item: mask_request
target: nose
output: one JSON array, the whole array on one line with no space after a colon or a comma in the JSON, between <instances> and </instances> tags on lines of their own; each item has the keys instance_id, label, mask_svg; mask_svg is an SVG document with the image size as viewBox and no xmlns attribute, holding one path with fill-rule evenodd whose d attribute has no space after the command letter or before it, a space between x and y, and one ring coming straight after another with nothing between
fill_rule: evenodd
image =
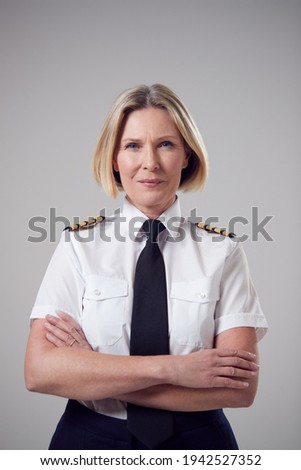
<instances>
[{"instance_id":1,"label":"nose","mask_svg":"<svg viewBox=\"0 0 301 470\"><path fill-rule=\"evenodd\" d=\"M156 152L154 148L150 145L149 145L145 148L144 157L142 164L143 169L150 171L154 171L160 168L158 157Z\"/></svg>"}]
</instances>

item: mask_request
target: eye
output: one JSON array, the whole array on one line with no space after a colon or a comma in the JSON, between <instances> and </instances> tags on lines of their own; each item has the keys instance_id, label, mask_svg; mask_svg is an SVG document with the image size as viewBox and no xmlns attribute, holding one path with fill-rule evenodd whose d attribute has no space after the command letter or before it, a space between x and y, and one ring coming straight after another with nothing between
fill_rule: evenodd
<instances>
[{"instance_id":1,"label":"eye","mask_svg":"<svg viewBox=\"0 0 301 470\"><path fill-rule=\"evenodd\" d=\"M158 146L165 148L170 148L174 146L174 144L170 141L164 141Z\"/></svg>"},{"instance_id":2,"label":"eye","mask_svg":"<svg viewBox=\"0 0 301 470\"><path fill-rule=\"evenodd\" d=\"M134 142L129 142L131 143L126 144L125 149L133 150L137 150L139 149L139 145L138 144Z\"/></svg>"}]
</instances>

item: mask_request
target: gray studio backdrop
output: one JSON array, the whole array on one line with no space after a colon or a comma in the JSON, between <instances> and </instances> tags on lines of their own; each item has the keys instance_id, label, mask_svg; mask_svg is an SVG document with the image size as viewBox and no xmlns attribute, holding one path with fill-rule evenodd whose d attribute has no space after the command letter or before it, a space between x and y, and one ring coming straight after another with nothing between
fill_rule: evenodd
<instances>
[{"instance_id":1,"label":"gray studio backdrop","mask_svg":"<svg viewBox=\"0 0 301 470\"><path fill-rule=\"evenodd\" d=\"M189 193L182 196L183 212L188 215L194 207L202 217L216 216L223 227L236 215L244 218L236 227L236 233L249 235L245 245L253 278L271 329L260 345L262 365L259 391L254 405L247 409L226 410L242 449L300 449L300 345L301 318L299 305L300 277L299 165L300 77L301 2L297 0L151 0L0 0L1 104L1 270L1 428L0 449L45 449L65 404L65 399L26 392L23 378L23 359L29 327L28 319L40 282L64 224L59 217L73 218L97 215L102 207L109 213L119 206L121 198L111 202L92 180L90 164L99 129L113 99L122 89L141 83L161 82L171 87L181 96L193 115L204 137L210 159L210 180L203 193ZM39 243L27 240L38 235L30 230L29 222L33 217L41 217L38 225L47 231L47 239ZM267 216L273 216L264 227L269 237L255 228ZM49 221L51 207L55 225L50 234Z\"/></svg>"}]
</instances>

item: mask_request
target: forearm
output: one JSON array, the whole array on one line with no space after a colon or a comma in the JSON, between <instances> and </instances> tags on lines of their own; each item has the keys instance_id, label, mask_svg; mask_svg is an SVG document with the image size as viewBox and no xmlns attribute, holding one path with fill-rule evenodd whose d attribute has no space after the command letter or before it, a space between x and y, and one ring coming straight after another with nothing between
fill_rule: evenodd
<instances>
[{"instance_id":1,"label":"forearm","mask_svg":"<svg viewBox=\"0 0 301 470\"><path fill-rule=\"evenodd\" d=\"M197 352L182 356L167 355L163 356L122 356L102 354L82 347L69 347L77 333L71 328L70 333L63 333L61 328L65 328L65 321L59 320L57 324L60 328L55 327L52 331L66 340L57 342L55 338L45 333L45 322L37 319L32 326L27 348L25 366L25 377L27 388L33 391L57 395L80 400L96 400L127 395L141 390L141 394L134 395L127 401L138 400L143 404L147 396L148 406L163 407L169 407L172 399L173 405L181 409L189 398L189 389L225 388L245 390L248 385L245 381L257 376L257 366L254 362L254 357L250 352L227 349L217 349L201 350ZM166 387L156 389L157 385L166 384ZM192 396L197 397L196 391Z\"/></svg>"},{"instance_id":2,"label":"forearm","mask_svg":"<svg viewBox=\"0 0 301 470\"><path fill-rule=\"evenodd\" d=\"M30 366L26 366L26 383L29 390L81 400L97 400L107 398L120 393L127 393L150 387L156 384L162 383L160 361L152 361L150 357L142 357L138 358L106 355L83 350L73 351L67 350L53 350Z\"/></svg>"},{"instance_id":3,"label":"forearm","mask_svg":"<svg viewBox=\"0 0 301 470\"><path fill-rule=\"evenodd\" d=\"M191 388L168 385L160 385L135 393L119 396L119 399L139 405L176 411L202 411L221 408L226 408L247 407L252 404L256 395L259 374L258 373L251 377L246 377L245 381L249 386L240 389L225 387L218 388L214 387L202 388ZM216 347L220 348L233 346L251 351L256 355L258 365L259 357L256 341L256 335L254 330L250 328L237 328L225 332L216 337Z\"/></svg>"},{"instance_id":4,"label":"forearm","mask_svg":"<svg viewBox=\"0 0 301 470\"><path fill-rule=\"evenodd\" d=\"M164 384L152 387L132 393L120 395L115 398L138 405L154 408L165 409L172 411L181 411L185 412L198 411L204 411L222 408L226 408L249 407L253 402L256 394L257 384L257 380L249 381L249 386L246 390L227 388L211 388L195 389Z\"/></svg>"},{"instance_id":5,"label":"forearm","mask_svg":"<svg viewBox=\"0 0 301 470\"><path fill-rule=\"evenodd\" d=\"M150 357L115 356L97 353L93 351L84 349L74 349L69 347L57 348L52 345L44 338L42 321L33 324L27 349L25 363L25 377L26 385L29 390L81 400L96 400L110 397L117 394L128 393L163 383L166 375L163 362L159 357L155 361Z\"/></svg>"}]
</instances>

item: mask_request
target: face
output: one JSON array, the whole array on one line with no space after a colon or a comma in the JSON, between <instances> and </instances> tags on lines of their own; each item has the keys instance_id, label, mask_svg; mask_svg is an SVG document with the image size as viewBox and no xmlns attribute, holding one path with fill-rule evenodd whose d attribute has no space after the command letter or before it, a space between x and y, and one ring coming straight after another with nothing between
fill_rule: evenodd
<instances>
[{"instance_id":1,"label":"face","mask_svg":"<svg viewBox=\"0 0 301 470\"><path fill-rule=\"evenodd\" d=\"M126 119L116 155L113 164L114 170L119 172L122 185L129 201L150 218L156 218L174 202L180 182L182 170L188 166L188 158L185 151L183 138L166 110L151 107L131 112Z\"/></svg>"}]
</instances>

